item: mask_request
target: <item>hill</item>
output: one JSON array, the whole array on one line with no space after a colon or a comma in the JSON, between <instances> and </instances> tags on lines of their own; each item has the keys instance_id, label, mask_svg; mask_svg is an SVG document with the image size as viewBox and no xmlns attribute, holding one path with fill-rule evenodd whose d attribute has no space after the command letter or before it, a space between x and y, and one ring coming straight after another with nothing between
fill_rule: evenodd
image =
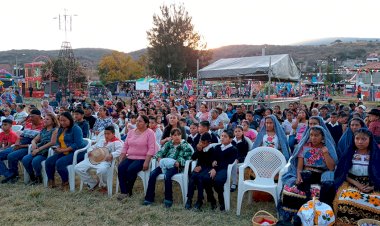
<instances>
[{"instance_id":1,"label":"hill","mask_svg":"<svg viewBox=\"0 0 380 226\"><path fill-rule=\"evenodd\" d=\"M354 42L350 43L342 42L325 45L289 45L285 46L277 45L233 45L212 49L213 53L212 62L222 58L244 57L251 56L261 55L262 48L266 48L266 55L279 54L290 54L296 63L301 63L310 67L314 66L317 60L323 60L337 58L337 62L349 59L355 59L364 60L371 53L376 53L380 54L380 42L374 41L363 41L359 42ZM39 56L47 56L51 58L54 58L58 56L59 50L43 51L45 50L10 50L8 51L0 51L0 64L7 64L11 65L15 64L16 56L19 64L31 62ZM93 48L82 48L78 49L74 49L74 55L82 62L95 69L99 61L103 56L112 52L113 50L109 49ZM136 60L143 54L147 53L147 49L142 49L137 51L126 53Z\"/></svg>"},{"instance_id":2,"label":"hill","mask_svg":"<svg viewBox=\"0 0 380 226\"><path fill-rule=\"evenodd\" d=\"M379 42L380 40L380 38L366 38L348 37L328 37L330 38L325 38L309 40L292 44L295 45L317 45L315 46L324 45L328 45L333 43L338 40L338 42L347 43L367 42Z\"/></svg>"}]
</instances>

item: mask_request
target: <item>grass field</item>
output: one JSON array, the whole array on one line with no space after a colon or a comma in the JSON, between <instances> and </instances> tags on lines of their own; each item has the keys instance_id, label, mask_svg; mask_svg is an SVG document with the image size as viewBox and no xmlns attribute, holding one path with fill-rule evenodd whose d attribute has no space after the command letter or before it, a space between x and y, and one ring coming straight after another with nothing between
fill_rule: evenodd
<instances>
[{"instance_id":1,"label":"grass field","mask_svg":"<svg viewBox=\"0 0 380 226\"><path fill-rule=\"evenodd\" d=\"M248 204L246 196L243 202L242 211L240 217L236 216L236 200L237 192L232 193L231 202L231 212L212 211L206 203L203 208L202 213L184 209L179 189L179 185L173 182L174 192L174 206L170 209L165 209L162 203L163 199L163 181L157 183L156 202L153 206L145 206L141 205L143 200L143 192L141 180L137 179L134 189L134 195L125 202L121 203L115 197L109 198L108 196L97 191L92 192L85 190L81 192L77 191L75 193L63 192L57 189L51 189L45 188L41 185L35 186L29 186L25 185L20 181L15 184L0 184L0 225L114 225L142 225L146 226L153 225L239 225L252 225L251 218L256 211L263 209L275 214L275 207L274 202L263 202Z\"/></svg>"}]
</instances>

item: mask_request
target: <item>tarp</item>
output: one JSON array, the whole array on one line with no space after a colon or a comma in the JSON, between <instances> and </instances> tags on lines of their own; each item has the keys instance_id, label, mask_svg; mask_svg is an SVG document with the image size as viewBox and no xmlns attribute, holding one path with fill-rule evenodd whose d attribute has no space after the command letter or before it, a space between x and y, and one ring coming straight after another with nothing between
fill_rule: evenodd
<instances>
[{"instance_id":1,"label":"tarp","mask_svg":"<svg viewBox=\"0 0 380 226\"><path fill-rule=\"evenodd\" d=\"M221 59L199 70L199 78L203 80L215 80L224 79L222 80L230 79L230 80L242 78L243 79L251 79L259 81L268 81L269 65L271 63L271 77L272 81L299 81L301 74L291 57L287 54L282 54L280 55L275 55L259 56L236 58Z\"/></svg>"},{"instance_id":2,"label":"tarp","mask_svg":"<svg viewBox=\"0 0 380 226\"><path fill-rule=\"evenodd\" d=\"M141 79L137 79L136 82L145 82L156 83L160 82L156 79L154 78L139 78Z\"/></svg>"}]
</instances>

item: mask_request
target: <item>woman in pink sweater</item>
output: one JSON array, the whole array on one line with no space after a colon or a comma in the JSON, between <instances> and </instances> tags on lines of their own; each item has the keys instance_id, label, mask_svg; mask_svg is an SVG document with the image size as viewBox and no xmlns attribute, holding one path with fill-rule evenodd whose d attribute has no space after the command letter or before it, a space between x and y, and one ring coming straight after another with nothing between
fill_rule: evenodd
<instances>
[{"instance_id":1,"label":"woman in pink sweater","mask_svg":"<svg viewBox=\"0 0 380 226\"><path fill-rule=\"evenodd\" d=\"M119 178L121 194L118 196L118 200L123 200L128 197L132 195L133 186L137 177L138 172L148 170L150 161L152 157L158 149L156 142L155 133L150 129L148 127L149 120L147 116L144 115L137 117L136 128L129 131L122 151L120 157L120 163L118 167L118 178Z\"/></svg>"}]
</instances>

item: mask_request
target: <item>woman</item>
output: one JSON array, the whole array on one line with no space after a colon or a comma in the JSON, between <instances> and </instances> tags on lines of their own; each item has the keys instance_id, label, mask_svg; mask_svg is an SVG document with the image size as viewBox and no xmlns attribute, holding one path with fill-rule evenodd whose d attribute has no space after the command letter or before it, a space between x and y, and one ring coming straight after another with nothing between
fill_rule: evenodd
<instances>
[{"instance_id":1,"label":"woman","mask_svg":"<svg viewBox=\"0 0 380 226\"><path fill-rule=\"evenodd\" d=\"M282 204L280 209L280 213L283 217L285 221L289 221L296 214L300 207L314 196L318 196L319 191L310 185L314 184L321 184L320 193L320 201L331 205L334 194L334 170L338 160L335 150L335 148L327 135L327 131L322 126L314 126L309 129L297 147L291 158L289 170L281 177L284 186L282 194Z\"/></svg>"},{"instance_id":2,"label":"woman","mask_svg":"<svg viewBox=\"0 0 380 226\"><path fill-rule=\"evenodd\" d=\"M181 134L182 139L187 140L186 135L186 133L184 128L180 126L179 122L178 117L179 116L175 115L170 114L169 117L169 122L168 126L165 127L163 133L160 143L161 145L161 147L167 142L171 140L170 131L175 128L176 128L180 129L182 133Z\"/></svg>"},{"instance_id":3,"label":"woman","mask_svg":"<svg viewBox=\"0 0 380 226\"><path fill-rule=\"evenodd\" d=\"M253 149L257 147L265 146L270 147L277 149L282 152L286 159L287 160L289 159L290 155L289 148L286 135L280 124L277 119L275 115L270 115L265 117L265 123L263 127L258 134L255 141L253 145Z\"/></svg>"},{"instance_id":4,"label":"woman","mask_svg":"<svg viewBox=\"0 0 380 226\"><path fill-rule=\"evenodd\" d=\"M57 138L57 147L53 149L55 154L47 159L45 163L48 180L49 187L52 188L56 187L54 179L55 169L61 177L62 182L61 187L62 190L67 190L69 184L68 181L68 173L67 166L72 164L74 153L76 150L84 147L85 143L83 139L83 135L81 129L74 122L73 118L69 112L65 112L60 115L59 119L60 127L58 131ZM84 159L85 152L81 152L77 158L79 162Z\"/></svg>"},{"instance_id":5,"label":"woman","mask_svg":"<svg viewBox=\"0 0 380 226\"><path fill-rule=\"evenodd\" d=\"M354 138L354 133L361 128L367 128L364 122L361 118L356 117L356 118L351 119L349 123L347 124L349 125L345 132L344 132L337 145L337 154L338 158L339 158L345 155L345 151L347 150L347 147L349 147L353 144Z\"/></svg>"},{"instance_id":6,"label":"woman","mask_svg":"<svg viewBox=\"0 0 380 226\"><path fill-rule=\"evenodd\" d=\"M219 114L218 110L214 109L213 109L209 112L211 113L210 124L210 129L212 132L216 132L220 129L224 129L224 125L222 120L218 117L219 115Z\"/></svg>"},{"instance_id":7,"label":"woman","mask_svg":"<svg viewBox=\"0 0 380 226\"><path fill-rule=\"evenodd\" d=\"M30 177L31 183L32 185L42 183L41 168L41 162L46 160L48 153L50 147L56 144L57 136L58 129L59 125L58 121L54 114L49 113L43 118L44 127L40 133L31 141L32 147L32 152L29 154L23 157L22 162L24 166Z\"/></svg>"},{"instance_id":8,"label":"woman","mask_svg":"<svg viewBox=\"0 0 380 226\"><path fill-rule=\"evenodd\" d=\"M335 184L338 189L338 191L334 201L334 210L337 219L337 223L348 224L352 224L356 225L358 220L365 218L380 220L380 151L372 133L368 129L362 128L354 132L354 141L352 145L346 148L345 154L340 158L335 175Z\"/></svg>"},{"instance_id":9,"label":"woman","mask_svg":"<svg viewBox=\"0 0 380 226\"><path fill-rule=\"evenodd\" d=\"M99 109L98 116L98 117L94 125L92 132L96 135L97 135L107 127L113 124L112 119L113 118L109 117L109 113L106 107L102 107Z\"/></svg>"},{"instance_id":10,"label":"woman","mask_svg":"<svg viewBox=\"0 0 380 226\"><path fill-rule=\"evenodd\" d=\"M241 124L243 130L244 136L248 138L253 142L255 141L257 135L256 134L254 130L249 127L249 121L247 120L243 120Z\"/></svg>"},{"instance_id":11,"label":"woman","mask_svg":"<svg viewBox=\"0 0 380 226\"><path fill-rule=\"evenodd\" d=\"M61 102L59 104L60 107L63 107L67 109L70 107L70 103L66 100L66 97L62 97Z\"/></svg>"},{"instance_id":12,"label":"woman","mask_svg":"<svg viewBox=\"0 0 380 226\"><path fill-rule=\"evenodd\" d=\"M21 104L18 104L16 108L16 113L14 115L14 121L15 121L17 125L23 125L25 123L26 119L28 116L28 114L24 111L25 105Z\"/></svg>"},{"instance_id":13,"label":"woman","mask_svg":"<svg viewBox=\"0 0 380 226\"><path fill-rule=\"evenodd\" d=\"M148 128L149 121L148 117L143 115L137 118L137 127L129 131L123 148L120 157L120 163L118 167L118 178L119 178L121 194L117 198L119 201L123 200L129 196L132 196L132 191L137 175L141 170L145 171L149 169L150 161L152 157L156 152L158 148L158 145L156 145L156 141L155 134L152 130Z\"/></svg>"},{"instance_id":14,"label":"woman","mask_svg":"<svg viewBox=\"0 0 380 226\"><path fill-rule=\"evenodd\" d=\"M120 132L123 128L124 130L125 125L128 123L127 116L125 111L120 111L119 113L119 117L117 121L117 125L119 126Z\"/></svg>"},{"instance_id":15,"label":"woman","mask_svg":"<svg viewBox=\"0 0 380 226\"><path fill-rule=\"evenodd\" d=\"M307 128L308 122L308 115L306 111L301 109L301 111L300 109L296 118L292 124L292 128L295 132L295 134L290 136L289 139L289 145L291 150L293 151L296 144L299 143L303 135Z\"/></svg>"},{"instance_id":16,"label":"woman","mask_svg":"<svg viewBox=\"0 0 380 226\"><path fill-rule=\"evenodd\" d=\"M199 110L199 111L196 116L200 121L205 121L209 120L209 112L207 112L208 108L209 107L205 104L201 104Z\"/></svg>"},{"instance_id":17,"label":"woman","mask_svg":"<svg viewBox=\"0 0 380 226\"><path fill-rule=\"evenodd\" d=\"M275 105L277 106L274 106L273 113L281 123L284 121L282 115L281 109L279 105Z\"/></svg>"}]
</instances>

